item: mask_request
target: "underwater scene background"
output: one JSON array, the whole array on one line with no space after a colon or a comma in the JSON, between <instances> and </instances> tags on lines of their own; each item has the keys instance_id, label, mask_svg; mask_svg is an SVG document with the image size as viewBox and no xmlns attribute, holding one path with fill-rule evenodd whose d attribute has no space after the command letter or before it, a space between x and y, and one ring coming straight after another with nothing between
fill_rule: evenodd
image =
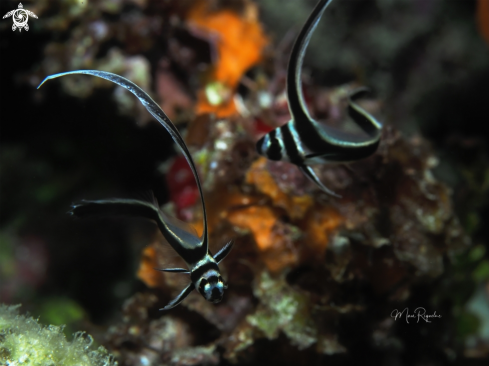
<instances>
[{"instance_id":1,"label":"underwater scene background","mask_svg":"<svg viewBox=\"0 0 489 366\"><path fill-rule=\"evenodd\" d=\"M257 154L255 144L264 134L290 120L285 89L287 65L292 43L317 1L311 0L179 0L23 1L22 5L39 18L28 17L29 30L12 30L12 17L0 20L0 300L0 362L12 365L70 364L171 365L486 365L489 355L489 0L335 0L325 11L307 49L302 74L304 96L311 115L346 132L357 132L346 111L348 93L358 86L367 86L373 91L361 105L384 124L381 143L374 156L346 165L318 165L313 167L324 184L342 197L327 196L290 163L269 161ZM229 286L220 304L210 304L195 291L179 306L164 313L158 310L184 288L187 275L157 272L154 268L186 266L166 244L152 221L119 217L76 219L65 213L81 199L144 198L152 191L166 213L189 223L202 233L202 212L194 177L170 136L130 93L103 80L83 75L60 78L36 89L46 75L79 69L103 70L122 75L146 90L180 129L195 161L203 184L213 254L233 237L234 249L219 266ZM1 1L1 15L19 7L16 1Z\"/></svg>"}]
</instances>

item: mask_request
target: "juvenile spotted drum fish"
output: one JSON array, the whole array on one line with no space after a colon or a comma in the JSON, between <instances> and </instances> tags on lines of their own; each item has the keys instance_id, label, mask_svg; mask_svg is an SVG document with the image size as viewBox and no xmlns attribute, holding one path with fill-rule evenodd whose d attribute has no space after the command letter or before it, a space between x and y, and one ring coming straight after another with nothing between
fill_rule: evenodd
<instances>
[{"instance_id":1,"label":"juvenile spotted drum fish","mask_svg":"<svg viewBox=\"0 0 489 366\"><path fill-rule=\"evenodd\" d=\"M203 235L199 238L197 234L184 228L185 223L179 225L177 219L165 216L154 203L131 199L115 199L91 201L85 201L73 206L72 215L83 217L98 214L120 214L135 217L141 217L155 221L159 229L170 245L186 263L189 269L179 268L172 268L160 269L161 271L190 274L190 283L181 293L161 310L167 310L179 305L195 288L208 301L215 303L220 302L227 287L221 276L218 264L228 255L232 248L233 241L228 242L219 252L214 255L209 251L206 209L201 185L194 162L187 147L178 130L159 106L150 96L137 85L121 76L107 72L92 70L79 70L47 76L38 87L38 89L48 80L72 74L84 74L96 76L110 81L125 88L135 95L154 118L168 131L175 142L180 148L192 171L197 184L201 199L203 214Z\"/></svg>"},{"instance_id":2,"label":"juvenile spotted drum fish","mask_svg":"<svg viewBox=\"0 0 489 366\"><path fill-rule=\"evenodd\" d=\"M336 197L341 197L323 185L310 165L325 163L343 163L350 162L365 158L373 154L376 150L380 141L382 126L376 119L354 102L367 92L368 88L359 88L350 93L348 100L348 112L353 121L368 135L368 139L360 139L319 123L311 117L305 103L301 87L301 70L305 51L312 35L323 13L332 0L321 0L317 4L301 30L292 49L288 65L286 90L291 120L286 124L271 131L258 141L256 146L258 153L274 161L288 161L298 166L302 172L325 192Z\"/></svg>"}]
</instances>

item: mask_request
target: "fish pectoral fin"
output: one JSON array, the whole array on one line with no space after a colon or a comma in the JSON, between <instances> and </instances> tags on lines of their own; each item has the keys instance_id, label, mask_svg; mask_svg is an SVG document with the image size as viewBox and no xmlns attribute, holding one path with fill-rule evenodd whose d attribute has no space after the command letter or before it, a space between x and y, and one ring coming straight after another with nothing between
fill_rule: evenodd
<instances>
[{"instance_id":1,"label":"fish pectoral fin","mask_svg":"<svg viewBox=\"0 0 489 366\"><path fill-rule=\"evenodd\" d=\"M160 271L176 273L181 273L190 274L190 271L187 270L183 268L170 268L162 269L154 268L155 270Z\"/></svg>"},{"instance_id":2,"label":"fish pectoral fin","mask_svg":"<svg viewBox=\"0 0 489 366\"><path fill-rule=\"evenodd\" d=\"M229 254L234 244L234 240L230 240L227 244L220 249L218 253L216 253L213 257L214 259L217 263L218 264Z\"/></svg>"},{"instance_id":3,"label":"fish pectoral fin","mask_svg":"<svg viewBox=\"0 0 489 366\"><path fill-rule=\"evenodd\" d=\"M309 166L305 165L302 165L297 167L312 181L317 185L326 193L335 197L340 198L342 197L329 189L320 181L313 169Z\"/></svg>"},{"instance_id":4,"label":"fish pectoral fin","mask_svg":"<svg viewBox=\"0 0 489 366\"><path fill-rule=\"evenodd\" d=\"M194 287L193 283L190 283L176 298L171 301L170 301L164 308L158 309L163 311L171 309L175 307L181 303L194 289Z\"/></svg>"}]
</instances>

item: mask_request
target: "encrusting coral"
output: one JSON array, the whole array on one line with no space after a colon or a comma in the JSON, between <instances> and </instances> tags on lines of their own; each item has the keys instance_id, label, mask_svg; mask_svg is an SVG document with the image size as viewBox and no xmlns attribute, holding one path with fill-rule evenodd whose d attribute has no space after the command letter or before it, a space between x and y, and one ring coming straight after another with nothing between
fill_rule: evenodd
<instances>
[{"instance_id":1,"label":"encrusting coral","mask_svg":"<svg viewBox=\"0 0 489 366\"><path fill-rule=\"evenodd\" d=\"M64 335L62 326L43 326L35 319L17 313L20 305L10 306L0 304L0 364L11 366L23 365L28 366L113 366L118 364L104 347L100 346L97 350L92 347L93 340L91 336L81 332L75 333L72 342L68 341Z\"/></svg>"},{"instance_id":2,"label":"encrusting coral","mask_svg":"<svg viewBox=\"0 0 489 366\"><path fill-rule=\"evenodd\" d=\"M316 352L326 354L343 353L348 350L338 336L342 319L365 311L368 288L372 288L375 294L394 303L408 299L413 285L427 278L435 278L443 272L443 257L453 257L470 244L452 211L449 189L433 177L431 170L437 163L425 142L418 137L407 140L387 125L379 151L372 157L346 167L336 166L320 170L321 179L344 197L340 199L330 199L309 182L295 175L296 166L281 162L268 162L254 153L253 138L246 126L247 121L238 119L209 123L205 143L193 145L201 170L206 172L204 179L211 243L222 243L230 235L236 238L235 248L223 264L229 279L229 290L222 304L217 308L199 301L197 296L190 296L182 305L201 314L207 321L220 329L226 321L237 326L228 328L216 342L225 348L224 357L236 361L247 357L247 351L259 338L277 339L282 332L299 349L309 349L313 345ZM231 164L228 153L237 152L245 158L241 164ZM192 222L201 222L197 204L187 214ZM146 249L145 260L163 261L163 256L147 257L154 249ZM199 141L192 133L199 131L191 126L186 141ZM165 280L160 289L177 285ZM146 275L142 266L138 276L144 280ZM160 244L151 244L156 252ZM292 189L299 185L298 194ZM251 289L248 281L253 278ZM353 294L352 286L358 289Z\"/></svg>"}]
</instances>

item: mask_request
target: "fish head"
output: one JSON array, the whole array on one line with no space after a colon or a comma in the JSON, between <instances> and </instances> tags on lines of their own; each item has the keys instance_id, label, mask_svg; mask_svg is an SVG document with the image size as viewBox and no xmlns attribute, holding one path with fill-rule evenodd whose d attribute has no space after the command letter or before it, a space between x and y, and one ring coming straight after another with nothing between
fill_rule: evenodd
<instances>
[{"instance_id":1,"label":"fish head","mask_svg":"<svg viewBox=\"0 0 489 366\"><path fill-rule=\"evenodd\" d=\"M266 157L270 160L278 161L281 160L284 155L283 148L283 143L280 138L280 136L277 136L277 130L273 130L265 135L257 141L256 146L257 152L261 155Z\"/></svg>"},{"instance_id":2,"label":"fish head","mask_svg":"<svg viewBox=\"0 0 489 366\"><path fill-rule=\"evenodd\" d=\"M224 290L228 287L223 280L220 273L216 269L211 269L206 272L200 277L195 285L201 295L208 301L214 303L218 303L223 299Z\"/></svg>"}]
</instances>

